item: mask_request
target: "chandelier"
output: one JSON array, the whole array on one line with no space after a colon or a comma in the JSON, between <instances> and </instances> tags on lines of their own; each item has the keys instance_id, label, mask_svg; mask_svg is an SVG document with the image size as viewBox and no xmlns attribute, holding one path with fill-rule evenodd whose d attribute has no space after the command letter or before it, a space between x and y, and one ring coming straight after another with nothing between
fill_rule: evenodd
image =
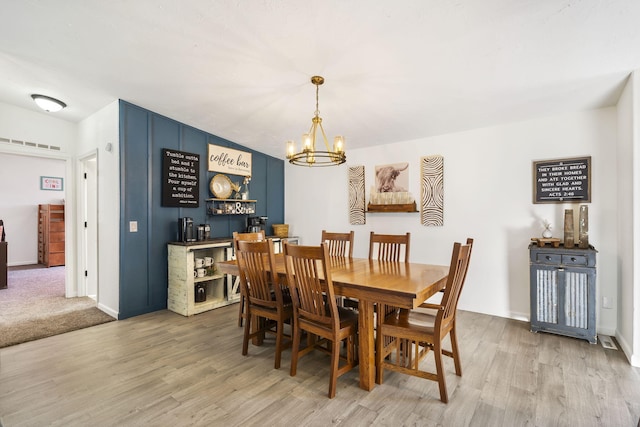
<instances>
[{"instance_id":1,"label":"chandelier","mask_svg":"<svg viewBox=\"0 0 640 427\"><path fill-rule=\"evenodd\" d=\"M335 136L332 150L330 147L324 130L322 124L322 119L319 115L319 104L318 100L319 86L324 83L324 78L320 76L312 76L311 81L316 87L316 108L310 130L302 136L302 151L296 152L295 142L291 140L287 141L286 156L290 163L295 165L314 166L327 166L340 165L346 161L346 156L344 150L344 138L341 136ZM318 128L320 131L327 151L322 151L316 150L316 145Z\"/></svg>"}]
</instances>

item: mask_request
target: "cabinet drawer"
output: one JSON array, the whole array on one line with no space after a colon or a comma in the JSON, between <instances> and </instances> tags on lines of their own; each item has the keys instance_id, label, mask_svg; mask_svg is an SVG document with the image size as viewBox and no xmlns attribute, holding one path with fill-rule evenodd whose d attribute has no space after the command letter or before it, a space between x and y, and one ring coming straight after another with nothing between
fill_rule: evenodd
<instances>
[{"instance_id":1,"label":"cabinet drawer","mask_svg":"<svg viewBox=\"0 0 640 427\"><path fill-rule=\"evenodd\" d=\"M587 266L588 264L588 257L581 255L575 255L563 254L562 257L562 264L567 265L574 265Z\"/></svg>"},{"instance_id":2,"label":"cabinet drawer","mask_svg":"<svg viewBox=\"0 0 640 427\"><path fill-rule=\"evenodd\" d=\"M65 224L64 222L56 221L58 222L51 221L50 226L50 231L53 232L64 232L65 230Z\"/></svg>"},{"instance_id":3,"label":"cabinet drawer","mask_svg":"<svg viewBox=\"0 0 640 427\"><path fill-rule=\"evenodd\" d=\"M65 248L65 242L51 242L50 245L49 250L51 253L64 252Z\"/></svg>"},{"instance_id":4,"label":"cabinet drawer","mask_svg":"<svg viewBox=\"0 0 640 427\"><path fill-rule=\"evenodd\" d=\"M561 254L551 253L547 253L541 252L543 253L537 253L536 256L536 260L534 260L538 263L547 264L560 264L563 256Z\"/></svg>"}]
</instances>

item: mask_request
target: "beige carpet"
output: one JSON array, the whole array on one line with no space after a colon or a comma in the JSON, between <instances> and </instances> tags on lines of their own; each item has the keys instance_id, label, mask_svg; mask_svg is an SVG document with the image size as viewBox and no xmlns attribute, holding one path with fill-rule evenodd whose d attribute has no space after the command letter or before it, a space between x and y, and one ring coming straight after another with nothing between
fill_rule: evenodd
<instances>
[{"instance_id":1,"label":"beige carpet","mask_svg":"<svg viewBox=\"0 0 640 427\"><path fill-rule=\"evenodd\" d=\"M111 321L115 319L98 309L94 300L88 297L66 298L64 286L65 280L65 267L57 267L45 268L41 266L10 267L8 274L8 288L0 290L0 348L84 328Z\"/></svg>"}]
</instances>

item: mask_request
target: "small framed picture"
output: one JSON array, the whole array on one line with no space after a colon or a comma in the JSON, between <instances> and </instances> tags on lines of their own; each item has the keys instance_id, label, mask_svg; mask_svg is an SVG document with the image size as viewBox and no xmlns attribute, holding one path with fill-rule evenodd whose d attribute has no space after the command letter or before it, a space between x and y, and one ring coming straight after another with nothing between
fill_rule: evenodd
<instances>
[{"instance_id":1,"label":"small framed picture","mask_svg":"<svg viewBox=\"0 0 640 427\"><path fill-rule=\"evenodd\" d=\"M40 189L44 190L63 191L63 178L59 177L55 177L41 176L40 179Z\"/></svg>"}]
</instances>

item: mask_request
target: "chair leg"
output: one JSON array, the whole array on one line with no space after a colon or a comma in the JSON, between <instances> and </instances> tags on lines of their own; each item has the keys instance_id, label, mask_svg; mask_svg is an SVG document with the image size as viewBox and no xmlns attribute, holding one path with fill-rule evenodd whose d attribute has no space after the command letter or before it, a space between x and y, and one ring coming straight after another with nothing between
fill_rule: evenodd
<instances>
[{"instance_id":1,"label":"chair leg","mask_svg":"<svg viewBox=\"0 0 640 427\"><path fill-rule=\"evenodd\" d=\"M455 322L452 328L449 333L450 337L451 344L452 350L452 355L454 362L455 369L456 375L461 376L462 374L460 359L458 346L457 341Z\"/></svg>"},{"instance_id":2,"label":"chair leg","mask_svg":"<svg viewBox=\"0 0 640 427\"><path fill-rule=\"evenodd\" d=\"M244 309L245 303L245 299L243 294L241 293L239 305L238 325L240 327L242 327L243 323Z\"/></svg>"},{"instance_id":3,"label":"chair leg","mask_svg":"<svg viewBox=\"0 0 640 427\"><path fill-rule=\"evenodd\" d=\"M284 323L279 319L276 326L277 330L276 332L275 361L274 368L279 370L281 363L282 344L283 336L283 327Z\"/></svg>"},{"instance_id":4,"label":"chair leg","mask_svg":"<svg viewBox=\"0 0 640 427\"><path fill-rule=\"evenodd\" d=\"M242 355L247 355L248 353L248 346L251 330L250 332L251 324L251 317L249 316L248 315L245 323L244 326L244 335L243 340Z\"/></svg>"},{"instance_id":5,"label":"chair leg","mask_svg":"<svg viewBox=\"0 0 640 427\"><path fill-rule=\"evenodd\" d=\"M448 403L448 396L446 386L446 381L445 374L443 366L442 357L442 342L438 339L434 344L434 349L433 349L435 361L437 375L440 393L440 398L443 403Z\"/></svg>"},{"instance_id":6,"label":"chair leg","mask_svg":"<svg viewBox=\"0 0 640 427\"><path fill-rule=\"evenodd\" d=\"M298 326L298 322L294 318L292 336L293 334L292 352L291 357L290 376L295 376L297 372L298 352L300 344L300 338L301 332Z\"/></svg>"},{"instance_id":7,"label":"chair leg","mask_svg":"<svg viewBox=\"0 0 640 427\"><path fill-rule=\"evenodd\" d=\"M384 370L383 365L386 355L383 355L383 350L384 344L383 346L384 337L381 333L379 327L376 337L375 345L376 345L375 357L376 375L375 380L377 384L383 384L383 374Z\"/></svg>"},{"instance_id":8,"label":"chair leg","mask_svg":"<svg viewBox=\"0 0 640 427\"><path fill-rule=\"evenodd\" d=\"M330 375L329 391L328 396L330 398L334 398L336 393L338 372L339 364L340 351L341 341L337 340L332 342L331 360Z\"/></svg>"}]
</instances>

